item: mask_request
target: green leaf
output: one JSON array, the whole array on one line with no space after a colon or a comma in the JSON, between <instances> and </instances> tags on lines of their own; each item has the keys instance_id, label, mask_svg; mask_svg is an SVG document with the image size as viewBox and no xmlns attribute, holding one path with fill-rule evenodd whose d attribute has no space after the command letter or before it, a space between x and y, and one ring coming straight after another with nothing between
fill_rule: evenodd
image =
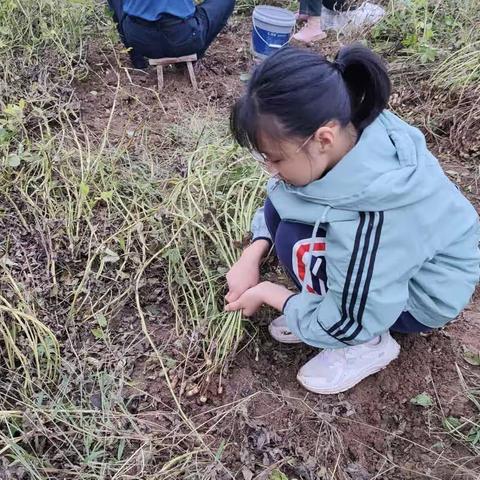
<instances>
[{"instance_id":1,"label":"green leaf","mask_svg":"<svg viewBox=\"0 0 480 480\"><path fill-rule=\"evenodd\" d=\"M121 249L125 252L126 248L126 246L125 239L123 237L119 237L118 240L119 245Z\"/></svg>"},{"instance_id":2,"label":"green leaf","mask_svg":"<svg viewBox=\"0 0 480 480\"><path fill-rule=\"evenodd\" d=\"M221 458L226 445L225 440L222 439L222 440L218 449L217 448L217 452L215 454L215 458L218 462Z\"/></svg>"},{"instance_id":3,"label":"green leaf","mask_svg":"<svg viewBox=\"0 0 480 480\"><path fill-rule=\"evenodd\" d=\"M0 144L5 143L9 140L10 136L10 132L6 129L2 127L0 127Z\"/></svg>"},{"instance_id":4,"label":"green leaf","mask_svg":"<svg viewBox=\"0 0 480 480\"><path fill-rule=\"evenodd\" d=\"M168 260L173 264L175 264L179 263L181 259L181 255L178 249L174 248L165 251L162 255L162 257Z\"/></svg>"},{"instance_id":5,"label":"green leaf","mask_svg":"<svg viewBox=\"0 0 480 480\"><path fill-rule=\"evenodd\" d=\"M437 52L436 49L426 46L427 47L422 47L421 52L420 60L424 63L436 61L435 60L437 56Z\"/></svg>"},{"instance_id":6,"label":"green leaf","mask_svg":"<svg viewBox=\"0 0 480 480\"><path fill-rule=\"evenodd\" d=\"M102 259L103 262L106 263L113 263L117 262L120 258L118 254L112 250L108 248L105 248L105 255Z\"/></svg>"},{"instance_id":7,"label":"green leaf","mask_svg":"<svg viewBox=\"0 0 480 480\"><path fill-rule=\"evenodd\" d=\"M95 315L95 318L97 322L100 327L106 327L107 325L107 320L105 316L102 314L100 313Z\"/></svg>"},{"instance_id":8,"label":"green leaf","mask_svg":"<svg viewBox=\"0 0 480 480\"><path fill-rule=\"evenodd\" d=\"M45 337L44 341L42 343L38 345L37 349L39 356L47 355L54 351L55 345L53 339L50 337Z\"/></svg>"},{"instance_id":9,"label":"green leaf","mask_svg":"<svg viewBox=\"0 0 480 480\"><path fill-rule=\"evenodd\" d=\"M287 476L279 470L273 470L269 477L269 480L289 480Z\"/></svg>"},{"instance_id":10,"label":"green leaf","mask_svg":"<svg viewBox=\"0 0 480 480\"><path fill-rule=\"evenodd\" d=\"M424 392L411 399L410 401L412 404L424 407L428 407L433 405L434 403L432 397L428 394Z\"/></svg>"},{"instance_id":11,"label":"green leaf","mask_svg":"<svg viewBox=\"0 0 480 480\"><path fill-rule=\"evenodd\" d=\"M10 154L9 156L8 154L7 161L8 165L14 168L15 168L19 166L21 162L21 158L19 155L15 154Z\"/></svg>"},{"instance_id":12,"label":"green leaf","mask_svg":"<svg viewBox=\"0 0 480 480\"><path fill-rule=\"evenodd\" d=\"M430 25L425 31L424 34L424 39L427 41L431 40L434 34L432 29Z\"/></svg>"},{"instance_id":13,"label":"green leaf","mask_svg":"<svg viewBox=\"0 0 480 480\"><path fill-rule=\"evenodd\" d=\"M165 357L164 358L164 362L167 369L174 368L177 364L178 362L174 358L167 356Z\"/></svg>"},{"instance_id":14,"label":"green leaf","mask_svg":"<svg viewBox=\"0 0 480 480\"><path fill-rule=\"evenodd\" d=\"M112 200L113 194L113 190L111 190L109 191L101 192L100 196L103 201L107 202L111 200Z\"/></svg>"},{"instance_id":15,"label":"green leaf","mask_svg":"<svg viewBox=\"0 0 480 480\"><path fill-rule=\"evenodd\" d=\"M459 428L462 426L462 422L458 418L451 416L448 417L443 419L442 423L443 423L444 428L445 428L450 432Z\"/></svg>"},{"instance_id":16,"label":"green leaf","mask_svg":"<svg viewBox=\"0 0 480 480\"><path fill-rule=\"evenodd\" d=\"M85 183L82 181L80 184L79 189L81 196L85 197L88 195L89 191L89 186Z\"/></svg>"},{"instance_id":17,"label":"green leaf","mask_svg":"<svg viewBox=\"0 0 480 480\"><path fill-rule=\"evenodd\" d=\"M174 276L173 281L179 286L189 285L189 280L183 276L179 274L178 274Z\"/></svg>"},{"instance_id":18,"label":"green leaf","mask_svg":"<svg viewBox=\"0 0 480 480\"><path fill-rule=\"evenodd\" d=\"M431 449L434 450L439 450L441 451L445 449L445 446L443 442L441 441L439 441L432 445Z\"/></svg>"},{"instance_id":19,"label":"green leaf","mask_svg":"<svg viewBox=\"0 0 480 480\"><path fill-rule=\"evenodd\" d=\"M126 444L126 442L124 438L122 438L119 442L119 444L117 450L117 460L121 460L122 459Z\"/></svg>"},{"instance_id":20,"label":"green leaf","mask_svg":"<svg viewBox=\"0 0 480 480\"><path fill-rule=\"evenodd\" d=\"M100 450L96 451L94 451L90 453L84 458L83 463L88 465L89 463L98 461L100 459L104 456L105 452L106 451Z\"/></svg>"},{"instance_id":21,"label":"green leaf","mask_svg":"<svg viewBox=\"0 0 480 480\"><path fill-rule=\"evenodd\" d=\"M464 347L464 351L463 356L465 361L471 365L476 366L480 366L480 352L473 352L465 348Z\"/></svg>"},{"instance_id":22,"label":"green leaf","mask_svg":"<svg viewBox=\"0 0 480 480\"><path fill-rule=\"evenodd\" d=\"M471 428L468 434L468 441L473 445L475 446L480 443L480 425L475 425L475 426Z\"/></svg>"},{"instance_id":23,"label":"green leaf","mask_svg":"<svg viewBox=\"0 0 480 480\"><path fill-rule=\"evenodd\" d=\"M411 35L407 35L403 40L402 43L404 47L412 47L418 45L418 39L417 35L413 34L409 34Z\"/></svg>"},{"instance_id":24,"label":"green leaf","mask_svg":"<svg viewBox=\"0 0 480 480\"><path fill-rule=\"evenodd\" d=\"M99 339L103 339L104 337L104 332L102 328L95 328L91 330L91 332L94 336L95 338Z\"/></svg>"}]
</instances>

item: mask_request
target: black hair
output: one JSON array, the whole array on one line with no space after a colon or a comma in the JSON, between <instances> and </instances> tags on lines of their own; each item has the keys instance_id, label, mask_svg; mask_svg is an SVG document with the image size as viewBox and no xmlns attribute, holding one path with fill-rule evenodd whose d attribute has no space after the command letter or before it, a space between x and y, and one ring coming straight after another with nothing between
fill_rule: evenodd
<instances>
[{"instance_id":1,"label":"black hair","mask_svg":"<svg viewBox=\"0 0 480 480\"><path fill-rule=\"evenodd\" d=\"M323 56L309 50L286 46L269 57L255 69L248 84L246 93L234 104L231 112L230 123L231 132L239 145L261 151L259 133L265 133L275 139L285 136L297 137L303 140L313 134L319 127L332 120L336 120L343 126L352 123L359 132L372 123L387 105L390 94L391 84L384 64L380 57L367 48L358 43L341 49L337 54L334 62L330 62Z\"/></svg>"}]
</instances>

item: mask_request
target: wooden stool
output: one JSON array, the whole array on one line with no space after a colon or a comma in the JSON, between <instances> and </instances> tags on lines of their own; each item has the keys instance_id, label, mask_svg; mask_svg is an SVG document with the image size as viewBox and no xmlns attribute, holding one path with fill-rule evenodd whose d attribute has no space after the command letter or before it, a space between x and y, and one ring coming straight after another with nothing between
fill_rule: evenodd
<instances>
[{"instance_id":1,"label":"wooden stool","mask_svg":"<svg viewBox=\"0 0 480 480\"><path fill-rule=\"evenodd\" d=\"M194 71L192 62L197 60L197 54L193 54L185 56L177 57L165 58L153 59L149 59L149 64L155 66L157 70L157 74L158 86L159 90L162 90L164 85L163 70L163 66L168 65L185 62L186 63L191 83L194 89L197 90L197 84Z\"/></svg>"}]
</instances>

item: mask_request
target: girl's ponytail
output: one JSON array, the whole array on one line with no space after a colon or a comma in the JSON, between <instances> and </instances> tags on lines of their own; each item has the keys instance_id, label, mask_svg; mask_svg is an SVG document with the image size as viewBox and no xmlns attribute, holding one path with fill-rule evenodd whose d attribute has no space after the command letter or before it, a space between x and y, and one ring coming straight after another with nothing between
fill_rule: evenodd
<instances>
[{"instance_id":1,"label":"girl's ponytail","mask_svg":"<svg viewBox=\"0 0 480 480\"><path fill-rule=\"evenodd\" d=\"M384 64L380 57L367 48L359 44L342 48L338 53L335 59L334 65L340 72L347 86L351 100L351 121L356 128L361 131L374 121L376 118L387 106L391 90L391 84Z\"/></svg>"}]
</instances>

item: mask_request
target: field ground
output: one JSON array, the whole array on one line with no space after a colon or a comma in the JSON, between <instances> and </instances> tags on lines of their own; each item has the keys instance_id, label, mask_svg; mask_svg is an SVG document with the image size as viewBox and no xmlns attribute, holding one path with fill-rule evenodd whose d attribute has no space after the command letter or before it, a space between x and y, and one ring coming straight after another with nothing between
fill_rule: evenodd
<instances>
[{"instance_id":1,"label":"field ground","mask_svg":"<svg viewBox=\"0 0 480 480\"><path fill-rule=\"evenodd\" d=\"M0 143L6 164L0 178L0 267L0 318L42 322L55 334L61 357L56 356L54 339L38 340L25 328L17 328L9 337L17 340L21 362L1 340L0 421L0 479L140 479L354 479L480 479L480 336L480 296L476 296L458 320L443 330L426 336L397 336L402 348L398 361L345 394L321 397L305 392L295 381L296 372L314 351L306 346L281 346L269 339L266 324L273 313L266 311L246 326L248 332L236 356L229 358L222 371L197 376L206 369L205 331L180 324L172 305L171 288L181 284L168 268L172 255L169 217L165 205L172 184L187 175L190 160L209 152L228 162L246 155L232 146L226 130L229 107L243 89L242 80L253 64L249 51L249 17L236 14L198 67L199 92L192 91L182 66L166 72L165 90L157 92L155 73L129 70L126 53L114 38L107 20L98 11L91 19L99 24L96 33L83 46L80 63L70 65L76 75L56 81L37 66L25 72L36 86L4 68L2 80L16 78L19 85L5 86L0 127ZM479 209L479 90L469 84L461 89L432 85L431 66L423 57L435 48L387 41L381 27L368 40L389 60L394 89L390 108L421 128L447 173ZM314 48L331 55L347 39L330 36ZM46 364L59 374L52 382L41 373ZM282 275L272 259L266 275ZM30 351L36 352L39 368L27 358ZM399 25L385 24L394 33Z\"/></svg>"}]
</instances>

